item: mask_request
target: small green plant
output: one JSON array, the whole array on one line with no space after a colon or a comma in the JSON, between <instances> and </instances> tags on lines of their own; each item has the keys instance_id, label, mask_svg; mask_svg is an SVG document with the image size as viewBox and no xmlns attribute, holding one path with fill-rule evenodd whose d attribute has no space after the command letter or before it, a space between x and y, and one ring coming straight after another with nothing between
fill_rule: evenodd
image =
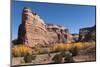
<instances>
[{"instance_id":1,"label":"small green plant","mask_svg":"<svg viewBox=\"0 0 100 67\"><path fill-rule=\"evenodd\" d=\"M61 51L60 55L63 57L67 56L66 55L65 51Z\"/></svg>"},{"instance_id":2,"label":"small green plant","mask_svg":"<svg viewBox=\"0 0 100 67\"><path fill-rule=\"evenodd\" d=\"M66 53L66 55L64 61L67 63L71 63L75 62L73 58L72 57L71 53Z\"/></svg>"},{"instance_id":3,"label":"small green plant","mask_svg":"<svg viewBox=\"0 0 100 67\"><path fill-rule=\"evenodd\" d=\"M54 62L55 63L61 63L62 61L62 56L60 54L56 54L52 59Z\"/></svg>"},{"instance_id":4,"label":"small green plant","mask_svg":"<svg viewBox=\"0 0 100 67\"><path fill-rule=\"evenodd\" d=\"M72 54L72 56L76 56L78 53L78 48L77 47L73 47L69 50Z\"/></svg>"},{"instance_id":5,"label":"small green plant","mask_svg":"<svg viewBox=\"0 0 100 67\"><path fill-rule=\"evenodd\" d=\"M54 63L62 63L64 57L64 62L69 63L73 63L74 61L73 56L72 58L72 53L71 53L68 51L63 51L59 54L57 54L53 57L52 61L53 59Z\"/></svg>"},{"instance_id":6,"label":"small green plant","mask_svg":"<svg viewBox=\"0 0 100 67\"><path fill-rule=\"evenodd\" d=\"M29 53L27 53L24 57L25 64L26 63L31 63L33 58L32 59L32 55Z\"/></svg>"}]
</instances>

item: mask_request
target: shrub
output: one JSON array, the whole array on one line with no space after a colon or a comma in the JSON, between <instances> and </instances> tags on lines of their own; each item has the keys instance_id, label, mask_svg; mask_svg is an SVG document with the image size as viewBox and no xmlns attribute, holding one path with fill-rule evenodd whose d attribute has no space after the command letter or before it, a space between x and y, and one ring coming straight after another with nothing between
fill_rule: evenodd
<instances>
[{"instance_id":1,"label":"shrub","mask_svg":"<svg viewBox=\"0 0 100 67\"><path fill-rule=\"evenodd\" d=\"M62 56L60 54L56 54L52 59L54 62L55 63L61 63L62 61Z\"/></svg>"},{"instance_id":2,"label":"shrub","mask_svg":"<svg viewBox=\"0 0 100 67\"><path fill-rule=\"evenodd\" d=\"M72 56L76 56L78 53L78 48L75 46L74 46L69 50L72 54Z\"/></svg>"},{"instance_id":3,"label":"shrub","mask_svg":"<svg viewBox=\"0 0 100 67\"><path fill-rule=\"evenodd\" d=\"M74 62L74 59L72 57L72 53L68 52L70 51L65 52L67 51L63 51L59 54L57 54L51 59L55 62L53 63L61 63L64 57L64 62L70 63Z\"/></svg>"},{"instance_id":4,"label":"shrub","mask_svg":"<svg viewBox=\"0 0 100 67\"><path fill-rule=\"evenodd\" d=\"M53 49L56 53L57 52L63 50L64 50L64 48L63 44L58 44L54 46Z\"/></svg>"},{"instance_id":5,"label":"shrub","mask_svg":"<svg viewBox=\"0 0 100 67\"><path fill-rule=\"evenodd\" d=\"M92 42L82 42L74 43L73 46L77 47L79 49L84 49L89 47L94 46L96 45L94 41Z\"/></svg>"},{"instance_id":6,"label":"shrub","mask_svg":"<svg viewBox=\"0 0 100 67\"><path fill-rule=\"evenodd\" d=\"M73 43L73 46L79 48L77 49L81 49L83 47L83 43L81 42L77 42L79 43Z\"/></svg>"},{"instance_id":7,"label":"shrub","mask_svg":"<svg viewBox=\"0 0 100 67\"><path fill-rule=\"evenodd\" d=\"M51 53L52 52L56 52L69 50L73 50L74 48L77 49L75 48L79 49L83 49L87 48L91 46L95 46L95 42L94 41L92 42L80 42L67 44L59 43L61 44L56 44L49 49Z\"/></svg>"},{"instance_id":8,"label":"shrub","mask_svg":"<svg viewBox=\"0 0 100 67\"><path fill-rule=\"evenodd\" d=\"M83 45L83 49L87 48L91 46L95 46L96 45L95 42L84 42Z\"/></svg>"},{"instance_id":9,"label":"shrub","mask_svg":"<svg viewBox=\"0 0 100 67\"><path fill-rule=\"evenodd\" d=\"M75 62L74 59L73 59L71 54L69 53L67 53L64 60L66 63L71 63Z\"/></svg>"},{"instance_id":10,"label":"shrub","mask_svg":"<svg viewBox=\"0 0 100 67\"><path fill-rule=\"evenodd\" d=\"M66 44L60 43L62 44L57 44L50 48L50 51L53 52L65 51L69 49L70 49L71 45L70 44Z\"/></svg>"},{"instance_id":11,"label":"shrub","mask_svg":"<svg viewBox=\"0 0 100 67\"><path fill-rule=\"evenodd\" d=\"M66 55L65 51L61 51L60 55L63 57L67 56Z\"/></svg>"},{"instance_id":12,"label":"shrub","mask_svg":"<svg viewBox=\"0 0 100 67\"><path fill-rule=\"evenodd\" d=\"M20 57L24 56L28 53L31 53L32 51L32 49L28 47L27 47L24 45L17 45L19 46L14 46L12 49L12 56L16 57Z\"/></svg>"},{"instance_id":13,"label":"shrub","mask_svg":"<svg viewBox=\"0 0 100 67\"><path fill-rule=\"evenodd\" d=\"M32 59L32 55L29 53L27 53L24 57L25 64L26 63L31 63L33 58Z\"/></svg>"}]
</instances>

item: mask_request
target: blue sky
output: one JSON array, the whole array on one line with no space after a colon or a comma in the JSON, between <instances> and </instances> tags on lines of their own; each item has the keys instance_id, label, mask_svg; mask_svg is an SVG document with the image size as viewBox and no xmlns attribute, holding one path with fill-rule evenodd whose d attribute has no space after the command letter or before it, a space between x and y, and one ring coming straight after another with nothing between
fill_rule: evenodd
<instances>
[{"instance_id":1,"label":"blue sky","mask_svg":"<svg viewBox=\"0 0 100 67\"><path fill-rule=\"evenodd\" d=\"M48 23L57 24L65 27L68 28L70 33L79 33L79 29L81 28L93 26L95 23L95 6L87 6L77 5L65 4L67 5L63 4L52 4L48 3L32 2L27 2L17 1L13 1L12 4L11 14L12 28L12 39L13 39L17 38L18 34L18 27L21 23L22 19L21 21L22 17L22 11L24 7L28 7L32 9L32 11L38 13L40 16L45 22L46 23Z\"/></svg>"}]
</instances>

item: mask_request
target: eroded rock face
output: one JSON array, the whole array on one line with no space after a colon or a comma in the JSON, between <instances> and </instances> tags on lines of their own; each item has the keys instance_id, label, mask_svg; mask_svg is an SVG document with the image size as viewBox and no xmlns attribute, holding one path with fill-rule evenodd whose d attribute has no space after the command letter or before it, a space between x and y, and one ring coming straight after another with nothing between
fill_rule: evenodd
<instances>
[{"instance_id":1,"label":"eroded rock face","mask_svg":"<svg viewBox=\"0 0 100 67\"><path fill-rule=\"evenodd\" d=\"M54 27L56 26L51 26L51 27L50 29L50 25L45 24L44 22L40 17L40 16L35 13L34 13L28 8L24 8L23 11L22 18L22 22L19 27L18 36L18 42L21 43L22 43L30 47L47 47L52 45L56 43L63 42L65 43L68 38L68 36L69 34L65 31L67 30L62 27L58 26ZM72 37L69 38L70 40L71 38Z\"/></svg>"},{"instance_id":2,"label":"eroded rock face","mask_svg":"<svg viewBox=\"0 0 100 67\"><path fill-rule=\"evenodd\" d=\"M92 27L84 28L80 29L79 36L79 41L95 41L96 39L96 25L95 25Z\"/></svg>"},{"instance_id":3,"label":"eroded rock face","mask_svg":"<svg viewBox=\"0 0 100 67\"><path fill-rule=\"evenodd\" d=\"M79 36L80 35L75 33L73 34L72 34L74 42L78 42Z\"/></svg>"}]
</instances>

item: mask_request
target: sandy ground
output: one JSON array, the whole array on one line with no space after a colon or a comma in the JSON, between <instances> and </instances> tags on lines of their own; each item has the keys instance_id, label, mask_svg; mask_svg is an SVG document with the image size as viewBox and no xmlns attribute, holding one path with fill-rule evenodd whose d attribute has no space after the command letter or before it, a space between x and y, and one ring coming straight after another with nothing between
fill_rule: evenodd
<instances>
[{"instance_id":1,"label":"sandy ground","mask_svg":"<svg viewBox=\"0 0 100 67\"><path fill-rule=\"evenodd\" d=\"M52 53L50 58L48 55L49 54L45 54L37 55L36 59L31 62L33 63L23 63L21 62L23 58L23 57L12 58L12 65L21 65L34 64L32 65L37 64L46 64L54 62L51 60L54 55L58 53ZM76 55L78 56L74 56L73 59L77 62L82 62L87 61L85 62L90 61L95 61L96 60L95 55Z\"/></svg>"},{"instance_id":2,"label":"sandy ground","mask_svg":"<svg viewBox=\"0 0 100 67\"><path fill-rule=\"evenodd\" d=\"M36 59L31 62L33 63L24 63L22 62L23 58L24 57L15 57L17 58L13 57L12 60L12 66L17 65L26 65L33 64L31 65L40 64L48 64L53 62L52 59L53 56L54 58L54 55L59 53L61 52L56 52L58 53L50 53L51 57L48 56L48 54L44 54L36 55ZM94 46L84 49L79 50L78 55L73 57L73 58L75 61L76 62L87 62L96 61L96 50L95 46Z\"/></svg>"}]
</instances>

